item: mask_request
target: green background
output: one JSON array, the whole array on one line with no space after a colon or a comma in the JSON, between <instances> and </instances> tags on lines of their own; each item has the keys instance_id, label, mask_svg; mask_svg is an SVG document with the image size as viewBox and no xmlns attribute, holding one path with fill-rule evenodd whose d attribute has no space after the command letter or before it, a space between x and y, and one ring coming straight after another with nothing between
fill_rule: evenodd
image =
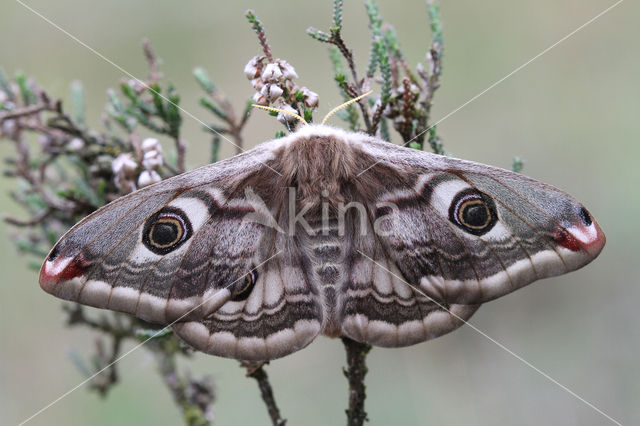
<instances>
[{"instance_id":1,"label":"green background","mask_svg":"<svg viewBox=\"0 0 640 426\"><path fill-rule=\"evenodd\" d=\"M482 307L470 322L623 424L640 424L640 373L639 368L640 330L637 239L640 208L638 189L640 69L638 3L628 0L444 121L439 128L447 150L459 157L508 168L514 154L525 158L525 174L565 189L586 204L607 234L608 244L596 262L572 274L536 283ZM333 82L326 47L304 35L308 25L327 30L331 17L330 1L113 1L103 2L31 0L28 4L129 72L142 77L147 71L139 49L142 38L148 36L164 62L161 69L182 93L182 106L208 123L212 117L198 106L199 90L190 73L195 66L204 66L239 107L253 92L241 69L260 49L243 15L251 7L265 23L275 56L288 60L300 74L299 82L320 94L320 116L341 102ZM604 417L467 326L444 337L405 349L374 349L369 357L367 406L372 425L397 424L460 425L608 425ZM442 4L445 40L444 81L436 96L433 117L438 120L614 3L610 0L542 0L533 2L457 0ZM25 258L17 255L10 240L13 231L0 223L0 250L0 424L17 424L84 379L69 360L70 350L86 356L93 351L93 336L85 330L65 328L59 302L39 289L36 273L27 269ZM69 83L76 78L85 82L89 112L95 126L105 101L105 88L117 86L122 73L17 3L7 0L0 7L0 65L12 74L18 68L35 77L53 95L68 98ZM31 425L70 424L180 424L180 417L157 373L151 354L141 348L119 363L122 381L104 401L81 387L31 421ZM347 395L343 375L344 353L340 342L321 337L307 348L268 366L281 410L291 425L343 424ZM268 418L254 381L245 378L236 361L201 355L188 365L196 374L209 373L214 377L218 399L215 405L216 424L268 424ZM423 60L429 39L425 2L412 1L379 1L382 17L395 25L411 66ZM355 50L357 63L364 70L369 48L369 35L363 3L348 1L344 9L345 39ZM208 158L209 138L195 121L185 117L185 135L190 145L188 161L192 168ZM250 146L272 137L280 125L265 114L254 113L246 133ZM16 183L3 177L0 181L0 211L20 214L6 193ZM10 143L1 141L0 157L13 152ZM224 144L222 156L232 155L233 147Z\"/></svg>"}]
</instances>

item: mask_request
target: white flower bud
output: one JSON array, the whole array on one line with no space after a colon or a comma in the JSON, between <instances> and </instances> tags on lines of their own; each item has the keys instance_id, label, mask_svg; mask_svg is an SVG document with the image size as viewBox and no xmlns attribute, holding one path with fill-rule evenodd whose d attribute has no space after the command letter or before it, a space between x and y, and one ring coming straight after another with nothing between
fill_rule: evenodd
<instances>
[{"instance_id":1,"label":"white flower bud","mask_svg":"<svg viewBox=\"0 0 640 426\"><path fill-rule=\"evenodd\" d=\"M142 164L144 168L148 170L153 170L163 165L163 159L162 155L159 150L150 151L145 153L142 160Z\"/></svg>"},{"instance_id":2,"label":"white flower bud","mask_svg":"<svg viewBox=\"0 0 640 426\"><path fill-rule=\"evenodd\" d=\"M260 93L255 93L252 98L253 102L258 105L264 106L268 106L269 104L269 102L265 96L264 96Z\"/></svg>"},{"instance_id":3,"label":"white flower bud","mask_svg":"<svg viewBox=\"0 0 640 426\"><path fill-rule=\"evenodd\" d=\"M111 166L114 174L114 182L116 186L121 193L128 193L136 190L135 181L135 177L138 166L134 160L132 154L128 153L118 155L113 161Z\"/></svg>"},{"instance_id":4,"label":"white flower bud","mask_svg":"<svg viewBox=\"0 0 640 426\"><path fill-rule=\"evenodd\" d=\"M162 148L157 139L153 138L145 138L141 144L141 148L143 152L155 151L162 152Z\"/></svg>"},{"instance_id":5,"label":"white flower bud","mask_svg":"<svg viewBox=\"0 0 640 426\"><path fill-rule=\"evenodd\" d=\"M277 118L277 120L281 122L282 123L292 123L297 121L298 120L295 116L289 115L291 114L278 113ZM294 108L289 105L285 105L280 109L287 111L288 111L297 115L298 113Z\"/></svg>"},{"instance_id":6,"label":"white flower bud","mask_svg":"<svg viewBox=\"0 0 640 426\"><path fill-rule=\"evenodd\" d=\"M137 189L134 181L130 179L122 177L123 176L116 176L114 180L114 182L119 191L123 194L131 193Z\"/></svg>"},{"instance_id":7,"label":"white flower bud","mask_svg":"<svg viewBox=\"0 0 640 426\"><path fill-rule=\"evenodd\" d=\"M277 61L282 72L284 79L288 80L292 80L293 79L298 78L298 76L294 68L294 67L284 60L278 59Z\"/></svg>"},{"instance_id":8,"label":"white flower bud","mask_svg":"<svg viewBox=\"0 0 640 426\"><path fill-rule=\"evenodd\" d=\"M282 89L276 84L268 84L263 87L261 91L261 94L267 98L270 102L272 102L279 98L283 93L283 89Z\"/></svg>"},{"instance_id":9,"label":"white flower bud","mask_svg":"<svg viewBox=\"0 0 640 426\"><path fill-rule=\"evenodd\" d=\"M145 170L141 172L141 173L138 179L138 186L141 188L156 183L160 182L162 180L160 176L156 171L152 170Z\"/></svg>"},{"instance_id":10,"label":"white flower bud","mask_svg":"<svg viewBox=\"0 0 640 426\"><path fill-rule=\"evenodd\" d=\"M137 163L132 159L132 154L128 153L124 153L117 156L113 161L112 165L112 169L113 173L117 175L120 174L130 176L134 175L138 167Z\"/></svg>"},{"instance_id":11,"label":"white flower bud","mask_svg":"<svg viewBox=\"0 0 640 426\"><path fill-rule=\"evenodd\" d=\"M73 138L68 144L67 146L69 150L74 151L78 151L84 148L85 144L83 140L80 138Z\"/></svg>"},{"instance_id":12,"label":"white flower bud","mask_svg":"<svg viewBox=\"0 0 640 426\"><path fill-rule=\"evenodd\" d=\"M2 122L2 126L1 131L2 134L8 137L13 137L15 132L17 128L16 121L15 119L9 119Z\"/></svg>"},{"instance_id":13,"label":"white flower bud","mask_svg":"<svg viewBox=\"0 0 640 426\"><path fill-rule=\"evenodd\" d=\"M319 98L318 94L310 90L306 87L302 87L301 90L303 94L303 101L306 107L309 108L314 108L318 106Z\"/></svg>"},{"instance_id":14,"label":"white flower bud","mask_svg":"<svg viewBox=\"0 0 640 426\"><path fill-rule=\"evenodd\" d=\"M251 84L253 88L257 91L262 91L260 90L264 87L264 83L261 78L256 78L251 80Z\"/></svg>"},{"instance_id":15,"label":"white flower bud","mask_svg":"<svg viewBox=\"0 0 640 426\"><path fill-rule=\"evenodd\" d=\"M269 63L265 67L261 77L266 82L278 82L283 75L282 71L278 65L274 63Z\"/></svg>"},{"instance_id":16,"label":"white flower bud","mask_svg":"<svg viewBox=\"0 0 640 426\"><path fill-rule=\"evenodd\" d=\"M258 56L254 56L246 65L244 69L244 73L248 79L252 80L253 79L254 79L260 75L260 57Z\"/></svg>"}]
</instances>

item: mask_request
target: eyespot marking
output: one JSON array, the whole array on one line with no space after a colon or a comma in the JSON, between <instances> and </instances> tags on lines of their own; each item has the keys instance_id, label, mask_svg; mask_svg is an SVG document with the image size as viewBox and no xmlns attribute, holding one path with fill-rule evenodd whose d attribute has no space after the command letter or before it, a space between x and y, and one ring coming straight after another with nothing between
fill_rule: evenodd
<instances>
[{"instance_id":1,"label":"eyespot marking","mask_svg":"<svg viewBox=\"0 0 640 426\"><path fill-rule=\"evenodd\" d=\"M192 226L185 212L178 208L169 206L164 208L156 213L147 220L143 229L142 241L149 250L156 254L162 255L167 254L175 250L190 238L192 234Z\"/></svg>"},{"instance_id":2,"label":"eyespot marking","mask_svg":"<svg viewBox=\"0 0 640 426\"><path fill-rule=\"evenodd\" d=\"M230 289L232 294L231 299L233 301L240 301L245 300L248 298L252 291L258 278L257 270L251 270L245 275L243 280L238 280Z\"/></svg>"},{"instance_id":3,"label":"eyespot marking","mask_svg":"<svg viewBox=\"0 0 640 426\"><path fill-rule=\"evenodd\" d=\"M480 236L491 230L497 222L497 214L494 202L489 196L474 189L470 188L457 193L452 201L449 210L449 220L460 228L471 234Z\"/></svg>"}]
</instances>

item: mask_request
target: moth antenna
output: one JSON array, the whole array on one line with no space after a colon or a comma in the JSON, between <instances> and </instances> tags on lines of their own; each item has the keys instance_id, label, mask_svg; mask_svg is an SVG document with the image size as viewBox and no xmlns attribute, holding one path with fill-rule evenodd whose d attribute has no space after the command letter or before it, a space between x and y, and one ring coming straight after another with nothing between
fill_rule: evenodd
<instances>
[{"instance_id":1,"label":"moth antenna","mask_svg":"<svg viewBox=\"0 0 640 426\"><path fill-rule=\"evenodd\" d=\"M321 123L323 126L329 118L335 113L340 110L345 108L350 105L358 101L363 98L369 96L372 92L373 94L373 90L370 90L370 91L348 101L336 107L329 112L323 119Z\"/></svg>"},{"instance_id":2,"label":"moth antenna","mask_svg":"<svg viewBox=\"0 0 640 426\"><path fill-rule=\"evenodd\" d=\"M263 109L265 110L277 112L285 114L292 116L296 118L305 125L309 124L304 120L304 118L297 114L289 111L277 108L266 106L259 105L255 104L252 104L252 107Z\"/></svg>"}]
</instances>

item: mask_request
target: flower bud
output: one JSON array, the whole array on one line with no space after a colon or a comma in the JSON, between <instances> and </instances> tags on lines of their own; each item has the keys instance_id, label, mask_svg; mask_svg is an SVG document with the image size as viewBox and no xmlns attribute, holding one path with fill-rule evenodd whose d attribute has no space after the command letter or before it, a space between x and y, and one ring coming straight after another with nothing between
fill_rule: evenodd
<instances>
[{"instance_id":1,"label":"flower bud","mask_svg":"<svg viewBox=\"0 0 640 426\"><path fill-rule=\"evenodd\" d=\"M113 161L111 167L114 174L114 183L120 192L125 194L136 190L135 181L134 181L136 172L138 168L138 164L134 160L132 154L128 153L119 154Z\"/></svg>"},{"instance_id":2,"label":"flower bud","mask_svg":"<svg viewBox=\"0 0 640 426\"><path fill-rule=\"evenodd\" d=\"M132 159L132 154L128 153L124 153L117 156L113 161L112 166L112 170L114 174L130 175L134 174L138 167L137 163Z\"/></svg>"},{"instance_id":3,"label":"flower bud","mask_svg":"<svg viewBox=\"0 0 640 426\"><path fill-rule=\"evenodd\" d=\"M153 138L145 138L141 144L141 148L143 152L155 151L162 152L162 148L157 139Z\"/></svg>"},{"instance_id":4,"label":"flower bud","mask_svg":"<svg viewBox=\"0 0 640 426\"><path fill-rule=\"evenodd\" d=\"M261 61L259 56L254 56L246 65L244 69L244 73L248 79L252 80L256 78L260 75Z\"/></svg>"},{"instance_id":5,"label":"flower bud","mask_svg":"<svg viewBox=\"0 0 640 426\"><path fill-rule=\"evenodd\" d=\"M301 90L303 94L303 99L304 105L308 108L314 108L318 106L319 98L318 94L310 90L306 87L302 87Z\"/></svg>"},{"instance_id":6,"label":"flower bud","mask_svg":"<svg viewBox=\"0 0 640 426\"><path fill-rule=\"evenodd\" d=\"M251 84L253 88L257 91L261 91L264 86L264 83L261 78L256 78L251 80Z\"/></svg>"},{"instance_id":7,"label":"flower bud","mask_svg":"<svg viewBox=\"0 0 640 426\"><path fill-rule=\"evenodd\" d=\"M85 143L83 139L77 137L72 139L72 140L68 142L67 148L72 151L79 151L83 149L85 145Z\"/></svg>"},{"instance_id":8,"label":"flower bud","mask_svg":"<svg viewBox=\"0 0 640 426\"><path fill-rule=\"evenodd\" d=\"M153 170L163 165L163 159L162 154L158 151L150 151L145 153L142 160L142 164L144 168L148 170Z\"/></svg>"},{"instance_id":9,"label":"flower bud","mask_svg":"<svg viewBox=\"0 0 640 426\"><path fill-rule=\"evenodd\" d=\"M258 105L264 106L268 106L269 104L269 102L265 96L260 93L255 93L252 98L253 102Z\"/></svg>"},{"instance_id":10,"label":"flower bud","mask_svg":"<svg viewBox=\"0 0 640 426\"><path fill-rule=\"evenodd\" d=\"M274 63L268 63L265 67L261 77L266 82L278 82L283 75L282 71L278 65Z\"/></svg>"},{"instance_id":11,"label":"flower bud","mask_svg":"<svg viewBox=\"0 0 640 426\"><path fill-rule=\"evenodd\" d=\"M279 98L283 93L283 89L282 89L276 84L268 84L263 87L260 93L268 99L268 101L272 102Z\"/></svg>"},{"instance_id":12,"label":"flower bud","mask_svg":"<svg viewBox=\"0 0 640 426\"><path fill-rule=\"evenodd\" d=\"M10 138L13 138L17 129L17 124L15 119L7 119L2 122L1 133L6 136Z\"/></svg>"},{"instance_id":13,"label":"flower bud","mask_svg":"<svg viewBox=\"0 0 640 426\"><path fill-rule=\"evenodd\" d=\"M145 170L141 172L141 173L138 179L138 186L141 188L156 183L160 182L162 180L159 174L154 170Z\"/></svg>"},{"instance_id":14,"label":"flower bud","mask_svg":"<svg viewBox=\"0 0 640 426\"><path fill-rule=\"evenodd\" d=\"M287 80L291 80L297 78L298 78L298 76L293 66L288 63L288 62L284 60L278 59L277 61L279 65L279 67L282 72L283 77Z\"/></svg>"},{"instance_id":15,"label":"flower bud","mask_svg":"<svg viewBox=\"0 0 640 426\"><path fill-rule=\"evenodd\" d=\"M289 114L282 113L278 113L277 118L277 120L281 122L282 123L292 123L298 120L296 117ZM287 104L288 105L284 105L281 109L292 113L297 115L298 113L294 108Z\"/></svg>"}]
</instances>

